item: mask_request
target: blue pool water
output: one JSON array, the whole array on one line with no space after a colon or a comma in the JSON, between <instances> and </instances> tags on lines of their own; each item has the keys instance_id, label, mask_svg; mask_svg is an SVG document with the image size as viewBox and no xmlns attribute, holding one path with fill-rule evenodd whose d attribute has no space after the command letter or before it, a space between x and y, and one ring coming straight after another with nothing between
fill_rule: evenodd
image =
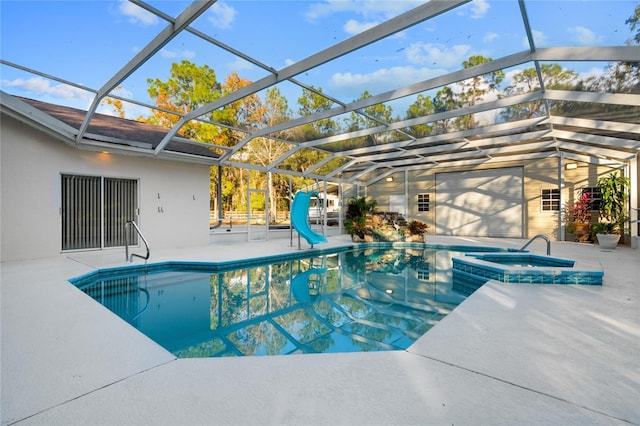
<instances>
[{"instance_id":1,"label":"blue pool water","mask_svg":"<svg viewBox=\"0 0 640 426\"><path fill-rule=\"evenodd\" d=\"M395 350L407 348L467 297L453 289L451 275L452 257L468 251L458 246L448 250L436 247L377 246L364 249L316 250L292 257L291 255L221 263L168 262L101 270L69 281L146 335L179 357L203 357Z\"/></svg>"}]
</instances>

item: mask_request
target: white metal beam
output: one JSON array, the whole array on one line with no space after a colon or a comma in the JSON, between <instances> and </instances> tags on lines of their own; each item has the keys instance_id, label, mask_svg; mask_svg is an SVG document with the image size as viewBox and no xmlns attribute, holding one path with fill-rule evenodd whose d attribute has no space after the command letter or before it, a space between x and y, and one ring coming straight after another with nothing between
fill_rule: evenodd
<instances>
[{"instance_id":1,"label":"white metal beam","mask_svg":"<svg viewBox=\"0 0 640 426\"><path fill-rule=\"evenodd\" d=\"M633 106L640 106L640 94L608 93L585 92L562 90L547 90L544 94L543 98L548 100L561 101L570 101L590 103L598 103Z\"/></svg>"},{"instance_id":2,"label":"white metal beam","mask_svg":"<svg viewBox=\"0 0 640 426\"><path fill-rule=\"evenodd\" d=\"M278 71L277 74L265 77L226 96L186 114L171 130L155 150L157 155L185 123L194 118L208 113L252 94L256 93L273 85L280 81L286 80L318 66L401 31L418 23L427 20L466 3L471 0L451 0L443 1L428 2L372 28L297 62Z\"/></svg>"},{"instance_id":3,"label":"white metal beam","mask_svg":"<svg viewBox=\"0 0 640 426\"><path fill-rule=\"evenodd\" d=\"M95 96L76 137L76 143L80 142L101 100L105 96L152 57L162 48L210 7L218 0L199 0L194 2L183 11L176 19L174 23L168 25L132 59L99 89L97 95Z\"/></svg>"},{"instance_id":4,"label":"white metal beam","mask_svg":"<svg viewBox=\"0 0 640 426\"><path fill-rule=\"evenodd\" d=\"M455 153L463 149L476 149L483 150L492 148L508 150L511 146L496 147L496 145L507 144L514 144L514 146L518 146L529 141L537 141L543 138L549 138L552 131L548 130L537 131L498 137L488 137L483 139L473 140L469 140L407 150L408 151L402 153L396 152L388 152L377 154L366 155L357 157L360 161L378 161L386 159L390 159L400 155L407 156L425 156L439 154Z\"/></svg>"},{"instance_id":5,"label":"white metal beam","mask_svg":"<svg viewBox=\"0 0 640 426\"><path fill-rule=\"evenodd\" d=\"M640 135L640 124L598 120L579 118L569 117L551 116L548 120L549 124L568 126L580 128L586 128L624 133L635 133Z\"/></svg>"},{"instance_id":6,"label":"white metal beam","mask_svg":"<svg viewBox=\"0 0 640 426\"><path fill-rule=\"evenodd\" d=\"M554 129L552 133L553 136L559 139L568 140L578 142L582 142L595 145L604 146L613 149L619 148L621 151L636 150L640 150L640 140L632 140L600 135L566 131Z\"/></svg>"},{"instance_id":7,"label":"white metal beam","mask_svg":"<svg viewBox=\"0 0 640 426\"><path fill-rule=\"evenodd\" d=\"M612 159L620 161L627 161L634 157L637 153L631 153L624 151L604 148L563 140L558 141L558 149L565 151L571 151L582 154L588 154L592 156Z\"/></svg>"},{"instance_id":8,"label":"white metal beam","mask_svg":"<svg viewBox=\"0 0 640 426\"><path fill-rule=\"evenodd\" d=\"M570 160L585 163L597 165L601 165L611 167L620 167L625 164L623 161L619 161L617 160L604 158L591 155L577 153L570 151L566 151L560 150L563 154L565 160Z\"/></svg>"}]
</instances>

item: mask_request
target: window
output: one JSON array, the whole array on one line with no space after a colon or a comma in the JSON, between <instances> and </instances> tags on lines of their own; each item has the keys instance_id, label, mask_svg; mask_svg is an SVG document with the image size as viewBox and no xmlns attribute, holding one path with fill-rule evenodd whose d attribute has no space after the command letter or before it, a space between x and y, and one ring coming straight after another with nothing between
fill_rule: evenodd
<instances>
[{"instance_id":1,"label":"window","mask_svg":"<svg viewBox=\"0 0 640 426\"><path fill-rule=\"evenodd\" d=\"M560 211L560 190L557 188L554 189L542 189L541 194L541 203L542 211Z\"/></svg>"},{"instance_id":2,"label":"window","mask_svg":"<svg viewBox=\"0 0 640 426\"><path fill-rule=\"evenodd\" d=\"M417 202L418 212L428 212L430 207L429 204L430 204L429 199L429 194L421 193L423 194L418 194Z\"/></svg>"},{"instance_id":3,"label":"window","mask_svg":"<svg viewBox=\"0 0 640 426\"><path fill-rule=\"evenodd\" d=\"M62 175L62 205L61 209L62 223L62 250L72 250L123 246L125 242L125 222L136 219L137 205L137 181L129 179L116 179L92 176ZM129 241L133 244L137 244L137 235L131 230Z\"/></svg>"},{"instance_id":4,"label":"window","mask_svg":"<svg viewBox=\"0 0 640 426\"><path fill-rule=\"evenodd\" d=\"M596 187L585 187L587 188L582 188L580 194L588 194L590 199L591 207L591 211L599 211L602 197L601 196L600 189Z\"/></svg>"},{"instance_id":5,"label":"window","mask_svg":"<svg viewBox=\"0 0 640 426\"><path fill-rule=\"evenodd\" d=\"M430 279L430 264L427 263L424 267L416 269L417 277L418 280L429 281Z\"/></svg>"}]
</instances>

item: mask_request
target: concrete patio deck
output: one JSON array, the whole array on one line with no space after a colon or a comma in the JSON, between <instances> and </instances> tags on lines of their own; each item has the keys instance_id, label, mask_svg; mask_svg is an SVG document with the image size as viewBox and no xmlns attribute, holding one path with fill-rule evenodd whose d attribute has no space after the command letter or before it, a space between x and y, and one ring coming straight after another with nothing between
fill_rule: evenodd
<instances>
[{"instance_id":1,"label":"concrete patio deck","mask_svg":"<svg viewBox=\"0 0 640 426\"><path fill-rule=\"evenodd\" d=\"M177 359L68 283L67 279L97 268L122 264L123 250L67 254L54 258L2 263L1 267L1 424L36 425L207 425L294 424L298 425L451 424L542 424L583 425L640 424L640 251L623 246L612 252L602 252L597 245L552 242L552 255L602 265L605 271L604 286L518 285L487 283L406 351L203 359ZM294 251L287 238L261 242L213 245L204 248L153 252L150 261L177 260L227 260ZM433 243L520 247L525 241L512 239L429 237ZM346 236L335 236L326 246L350 244ZM535 242L531 251L544 253L544 247Z\"/></svg>"}]
</instances>

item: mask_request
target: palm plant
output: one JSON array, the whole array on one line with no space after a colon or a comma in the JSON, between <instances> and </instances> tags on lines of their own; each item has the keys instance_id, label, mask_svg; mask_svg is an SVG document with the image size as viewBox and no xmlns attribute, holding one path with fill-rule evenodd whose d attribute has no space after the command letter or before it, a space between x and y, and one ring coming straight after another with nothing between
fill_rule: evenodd
<instances>
[{"instance_id":1,"label":"palm plant","mask_svg":"<svg viewBox=\"0 0 640 426\"><path fill-rule=\"evenodd\" d=\"M377 206L377 200L369 200L365 197L354 197L349 200L347 206L345 228L350 235L357 235L361 238L363 238L366 230L366 214L374 211Z\"/></svg>"},{"instance_id":2,"label":"palm plant","mask_svg":"<svg viewBox=\"0 0 640 426\"><path fill-rule=\"evenodd\" d=\"M601 222L608 224L608 226L602 226L607 230L616 233L623 234L625 227L625 223L627 220L627 205L629 194L630 179L623 176L620 171L614 171L607 175L600 177L597 182L597 187L600 191L601 201L599 213Z\"/></svg>"}]
</instances>

